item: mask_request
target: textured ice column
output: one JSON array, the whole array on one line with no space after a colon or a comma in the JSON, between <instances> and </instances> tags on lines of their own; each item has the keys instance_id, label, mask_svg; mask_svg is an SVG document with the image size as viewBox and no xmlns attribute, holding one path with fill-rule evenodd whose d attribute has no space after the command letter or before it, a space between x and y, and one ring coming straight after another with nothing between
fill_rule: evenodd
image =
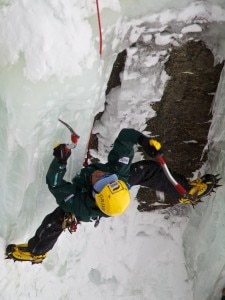
<instances>
[{"instance_id":1,"label":"textured ice column","mask_svg":"<svg viewBox=\"0 0 225 300\"><path fill-rule=\"evenodd\" d=\"M217 299L224 284L225 270L225 253L224 249L225 241L225 220L224 216L225 208L225 188L224 184L225 170L225 119L225 70L223 69L219 85L217 90L213 112L213 119L209 134L209 145L210 149L208 162L205 168L207 172L211 172L215 174L220 174L222 178L221 183L223 187L218 188L215 194L205 198L204 202L197 206L190 217L190 221L186 229L184 236L184 244L189 275L193 279L194 285L193 290L195 295L194 300L213 299Z\"/></svg>"}]
</instances>

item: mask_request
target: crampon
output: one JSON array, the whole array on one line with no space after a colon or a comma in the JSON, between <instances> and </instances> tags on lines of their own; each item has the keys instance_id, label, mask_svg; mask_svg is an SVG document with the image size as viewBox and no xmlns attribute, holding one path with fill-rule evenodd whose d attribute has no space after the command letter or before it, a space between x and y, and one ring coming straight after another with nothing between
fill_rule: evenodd
<instances>
[{"instance_id":1,"label":"crampon","mask_svg":"<svg viewBox=\"0 0 225 300\"><path fill-rule=\"evenodd\" d=\"M15 261L27 261L32 263L33 264L38 264L43 262L43 261L47 256L47 254L39 255L34 255L29 252L27 244L17 244L19 245L13 244L9 244L6 248L6 254L5 252L6 258L7 259L11 259Z\"/></svg>"},{"instance_id":2,"label":"crampon","mask_svg":"<svg viewBox=\"0 0 225 300\"><path fill-rule=\"evenodd\" d=\"M201 199L201 198L211 194L213 192L215 192L216 188L220 187L222 185L218 184L218 183L221 178L219 178L220 174L215 175L209 174L205 175L190 182L189 181L190 188L189 192L181 197L179 200L180 203L186 204L190 204L193 206L200 202L204 202Z\"/></svg>"}]
</instances>

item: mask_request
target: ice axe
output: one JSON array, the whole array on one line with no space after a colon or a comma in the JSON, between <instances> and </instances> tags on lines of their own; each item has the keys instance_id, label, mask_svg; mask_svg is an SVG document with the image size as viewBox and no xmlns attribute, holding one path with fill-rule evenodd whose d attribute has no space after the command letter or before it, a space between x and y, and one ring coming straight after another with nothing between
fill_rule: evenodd
<instances>
[{"instance_id":1,"label":"ice axe","mask_svg":"<svg viewBox=\"0 0 225 300\"><path fill-rule=\"evenodd\" d=\"M190 204L194 207L198 202L202 202L201 200L201 196L198 195L202 188L202 183L198 183L196 182L193 186L195 185L195 189L194 186L188 193L186 190L182 185L175 180L167 166L167 165L163 156L160 152L156 157L156 159L161 166L166 176L171 183L181 196L179 200L180 203L186 204ZM211 192L215 192L215 188L222 186L217 182L222 178L217 178L221 175L218 174L216 175L208 174L207 174L200 178L202 178L205 176L203 183L206 187L205 186L207 193L206 191L205 196L211 194ZM191 182L189 186L192 186ZM159 149L155 148L160 151L160 147Z\"/></svg>"},{"instance_id":2,"label":"ice axe","mask_svg":"<svg viewBox=\"0 0 225 300\"><path fill-rule=\"evenodd\" d=\"M60 119L58 119L60 122L68 128L71 134L71 139L72 143L66 146L68 150L75 148L77 145L78 140L80 137L73 129L70 125Z\"/></svg>"},{"instance_id":3,"label":"ice axe","mask_svg":"<svg viewBox=\"0 0 225 300\"><path fill-rule=\"evenodd\" d=\"M157 162L159 163L163 170L167 178L170 182L175 188L181 196L187 196L188 194L188 193L184 187L179 183L175 180L170 171L168 167L167 166L166 162L162 153L160 153L161 145L157 140L151 139L150 142L150 146L154 146L157 151L159 151L160 155L159 153L156 157Z\"/></svg>"},{"instance_id":4,"label":"ice axe","mask_svg":"<svg viewBox=\"0 0 225 300\"><path fill-rule=\"evenodd\" d=\"M167 166L167 165L164 158L162 154L158 155L156 158L157 162L158 161L162 168L167 178L175 188L178 192L179 194L183 196L187 196L188 194L185 188L179 183L175 180Z\"/></svg>"}]
</instances>

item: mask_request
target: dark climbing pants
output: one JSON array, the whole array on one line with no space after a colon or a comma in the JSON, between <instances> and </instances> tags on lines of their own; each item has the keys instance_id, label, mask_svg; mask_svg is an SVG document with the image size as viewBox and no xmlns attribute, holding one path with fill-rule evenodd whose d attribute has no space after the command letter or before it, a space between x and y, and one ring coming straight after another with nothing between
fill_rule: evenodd
<instances>
[{"instance_id":1,"label":"dark climbing pants","mask_svg":"<svg viewBox=\"0 0 225 300\"><path fill-rule=\"evenodd\" d=\"M165 175L163 170L158 163L150 160L143 160L132 164L131 167L128 182L131 186L139 185L163 192L177 199L181 196L170 182ZM170 171L175 180L179 183L188 191L188 182L185 176L171 170Z\"/></svg>"},{"instance_id":2,"label":"dark climbing pants","mask_svg":"<svg viewBox=\"0 0 225 300\"><path fill-rule=\"evenodd\" d=\"M128 182L131 186L135 185L139 185L151 188L151 189L158 190L177 198L180 196L176 190L166 177L161 167L156 163L152 161L148 160L144 160L132 164L129 177ZM62 224L64 219L65 213L61 207L57 207L54 211L45 217L42 223L36 232L34 236L28 242L29 251L33 254L43 254L47 252L52 249L58 238L63 231ZM177 181L182 184L184 188L188 189L188 181L184 176L172 171L171 172L172 174Z\"/></svg>"},{"instance_id":3,"label":"dark climbing pants","mask_svg":"<svg viewBox=\"0 0 225 300\"><path fill-rule=\"evenodd\" d=\"M46 216L37 230L34 236L28 241L28 245L29 251L33 254L38 255L46 253L53 248L53 247L63 230L62 226L64 219L65 213L61 207L57 207L54 211Z\"/></svg>"}]
</instances>

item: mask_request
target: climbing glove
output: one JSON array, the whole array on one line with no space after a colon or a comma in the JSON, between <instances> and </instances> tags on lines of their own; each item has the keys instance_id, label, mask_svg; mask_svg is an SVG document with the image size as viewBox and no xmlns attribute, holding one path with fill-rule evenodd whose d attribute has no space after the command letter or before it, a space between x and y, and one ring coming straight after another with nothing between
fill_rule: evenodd
<instances>
[{"instance_id":1,"label":"climbing glove","mask_svg":"<svg viewBox=\"0 0 225 300\"><path fill-rule=\"evenodd\" d=\"M71 150L68 148L67 148L66 144L59 144L58 146L53 149L53 155L55 156L59 163L67 165L67 161L71 154Z\"/></svg>"},{"instance_id":2,"label":"climbing glove","mask_svg":"<svg viewBox=\"0 0 225 300\"><path fill-rule=\"evenodd\" d=\"M143 135L139 138L139 143L143 148L146 153L147 154L151 157L153 158L157 157L157 156L162 154L161 147L161 143L154 139L149 138Z\"/></svg>"}]
</instances>

